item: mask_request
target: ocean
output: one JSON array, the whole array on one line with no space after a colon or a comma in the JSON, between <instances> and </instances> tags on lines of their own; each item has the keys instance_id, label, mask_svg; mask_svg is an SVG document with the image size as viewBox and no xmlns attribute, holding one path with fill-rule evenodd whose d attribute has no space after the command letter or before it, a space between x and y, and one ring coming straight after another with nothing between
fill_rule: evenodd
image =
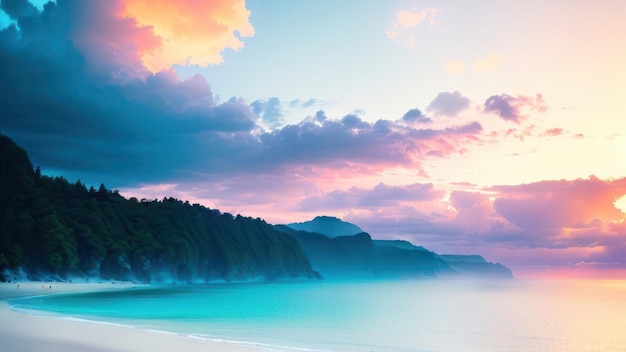
<instances>
[{"instance_id":1,"label":"ocean","mask_svg":"<svg viewBox=\"0 0 626 352\"><path fill-rule=\"evenodd\" d=\"M323 281L186 285L160 285L115 291L52 295L9 300L14 309L36 314L51 315L59 319L81 319L186 335L195 338L258 345L274 351L461 351L499 352L504 351L626 351L626 281L612 280L491 280L477 281L455 280L401 280L395 281Z\"/></svg>"}]
</instances>

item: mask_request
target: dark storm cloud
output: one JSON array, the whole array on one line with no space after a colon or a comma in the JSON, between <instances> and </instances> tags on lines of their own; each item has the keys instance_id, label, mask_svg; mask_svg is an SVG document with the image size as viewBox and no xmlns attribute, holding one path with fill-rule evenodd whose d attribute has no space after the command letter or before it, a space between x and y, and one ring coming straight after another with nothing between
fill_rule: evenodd
<instances>
[{"instance_id":1,"label":"dark storm cloud","mask_svg":"<svg viewBox=\"0 0 626 352\"><path fill-rule=\"evenodd\" d=\"M16 19L24 19L38 15L38 10L30 3L28 1L18 0L3 0L0 4L0 9L7 13L11 18Z\"/></svg>"}]
</instances>

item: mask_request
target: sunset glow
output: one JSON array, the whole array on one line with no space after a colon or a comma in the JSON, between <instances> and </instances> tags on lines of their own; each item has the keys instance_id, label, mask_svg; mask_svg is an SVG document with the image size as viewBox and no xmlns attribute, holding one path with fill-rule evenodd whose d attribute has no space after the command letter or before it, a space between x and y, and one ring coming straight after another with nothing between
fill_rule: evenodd
<instances>
[{"instance_id":1,"label":"sunset glow","mask_svg":"<svg viewBox=\"0 0 626 352\"><path fill-rule=\"evenodd\" d=\"M162 1L157 4L153 1L141 0L124 0L120 17L133 19L140 26L150 28L156 37L160 39L161 45L156 48L139 49L137 53L141 58L144 65L151 71L155 73L161 70L170 68L174 65L195 65L204 66L222 63L221 51L225 49L239 50L244 46L241 37L253 37L254 29L248 20L250 13L245 7L245 1L216 0L204 1Z\"/></svg>"},{"instance_id":2,"label":"sunset glow","mask_svg":"<svg viewBox=\"0 0 626 352\"><path fill-rule=\"evenodd\" d=\"M626 195L624 195L620 197L614 202L614 206L619 210L622 212L623 216L626 216Z\"/></svg>"},{"instance_id":3,"label":"sunset glow","mask_svg":"<svg viewBox=\"0 0 626 352\"><path fill-rule=\"evenodd\" d=\"M626 103L626 45L626 2L553 1L541 2L487 0L480 4L464 1L329 1L159 0L59 0L51 3L22 1L2 2L0 13L0 78L12 85L0 103L0 131L22 145L43 172L98 186L101 182L129 197L153 199L171 196L224 211L262 218L271 223L302 222L318 215L334 215L359 226L376 238L405 239L439 253L481 254L489 261L500 262L526 278L567 277L601 278L626 277Z\"/></svg>"}]
</instances>

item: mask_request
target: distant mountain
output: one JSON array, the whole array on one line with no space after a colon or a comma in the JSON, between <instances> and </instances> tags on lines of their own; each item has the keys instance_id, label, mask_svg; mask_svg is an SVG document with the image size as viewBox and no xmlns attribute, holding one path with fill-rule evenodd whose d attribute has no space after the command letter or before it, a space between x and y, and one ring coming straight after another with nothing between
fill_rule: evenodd
<instances>
[{"instance_id":1,"label":"distant mountain","mask_svg":"<svg viewBox=\"0 0 626 352\"><path fill-rule=\"evenodd\" d=\"M327 216L317 216L312 220L304 222L287 224L286 226L294 230L321 234L331 238L343 236L351 236L365 232L356 225L341 220L335 217Z\"/></svg>"},{"instance_id":2,"label":"distant mountain","mask_svg":"<svg viewBox=\"0 0 626 352\"><path fill-rule=\"evenodd\" d=\"M362 232L352 234L361 229L357 226L333 217L319 216L309 222L285 225L276 225L275 228L292 236L296 239L309 259L313 268L326 278L349 278L353 277L374 278L424 277L499 278L513 278L511 271L502 265L488 262L478 255L440 255L404 240L373 240L369 234ZM335 236L340 233L345 233L350 235Z\"/></svg>"},{"instance_id":3,"label":"distant mountain","mask_svg":"<svg viewBox=\"0 0 626 352\"><path fill-rule=\"evenodd\" d=\"M409 250L428 251L428 250L421 246L417 246L413 244L408 241L402 240L373 240L374 244L379 247L391 247L399 249Z\"/></svg>"},{"instance_id":4,"label":"distant mountain","mask_svg":"<svg viewBox=\"0 0 626 352\"><path fill-rule=\"evenodd\" d=\"M350 236L342 236L331 238L322 234L296 230L284 225L276 225L275 228L293 236L298 242L309 259L313 268L318 271L323 277L332 279L353 278L434 278L440 275L454 275L455 271L449 267L447 263L441 259L434 253L425 250L421 250L416 246L412 249L397 248L395 241L373 241L369 234L363 232Z\"/></svg>"},{"instance_id":5,"label":"distant mountain","mask_svg":"<svg viewBox=\"0 0 626 352\"><path fill-rule=\"evenodd\" d=\"M445 254L447 255L439 255L451 268L460 273L465 277L486 278L484 277L499 278L512 278L513 275L510 269L498 263L493 263L487 262L481 255L453 255Z\"/></svg>"},{"instance_id":6,"label":"distant mountain","mask_svg":"<svg viewBox=\"0 0 626 352\"><path fill-rule=\"evenodd\" d=\"M439 256L447 262L452 263L485 263L487 262L482 256L478 255L462 255L446 254L442 254Z\"/></svg>"},{"instance_id":7,"label":"distant mountain","mask_svg":"<svg viewBox=\"0 0 626 352\"><path fill-rule=\"evenodd\" d=\"M25 272L30 279L49 280L62 280L72 278L97 278L143 282L197 282L243 280L270 280L286 278L319 278L296 240L261 220L237 216L170 198L160 201L127 199L101 185L99 189L87 188L79 182L71 183L61 177L53 178L41 175L32 165L25 151L0 133L0 280L11 280L20 272Z\"/></svg>"}]
</instances>

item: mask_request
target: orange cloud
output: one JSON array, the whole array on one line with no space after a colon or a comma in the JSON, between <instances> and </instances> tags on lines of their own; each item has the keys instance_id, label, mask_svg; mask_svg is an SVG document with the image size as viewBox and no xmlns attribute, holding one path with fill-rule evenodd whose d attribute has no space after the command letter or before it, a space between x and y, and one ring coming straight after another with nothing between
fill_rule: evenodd
<instances>
[{"instance_id":1,"label":"orange cloud","mask_svg":"<svg viewBox=\"0 0 626 352\"><path fill-rule=\"evenodd\" d=\"M477 60L473 66L474 70L478 72L489 71L494 71L500 68L504 62L504 56L501 55L494 52L489 52L485 60L481 59Z\"/></svg>"},{"instance_id":2,"label":"orange cloud","mask_svg":"<svg viewBox=\"0 0 626 352\"><path fill-rule=\"evenodd\" d=\"M119 14L121 18L132 18L142 27L151 28L154 34L161 39L161 45L156 47L152 46L146 47L137 42L138 54L146 68L153 72L169 68L176 64L183 65L190 64L204 66L221 63L222 59L221 52L226 49L240 50L243 46L242 37L250 37L254 35L254 29L249 21L250 11L246 9L244 0L179 0L173 1L163 0L159 1L143 0L125 0L124 5Z\"/></svg>"},{"instance_id":3,"label":"orange cloud","mask_svg":"<svg viewBox=\"0 0 626 352\"><path fill-rule=\"evenodd\" d=\"M438 15L442 12L437 8L432 7L430 8L425 8L421 10L413 9L415 10L405 10L399 11L396 15L396 20L393 25L395 29L391 30L385 31L385 35L390 39L396 43L406 45L412 49L416 46L412 31L415 28L423 22L427 20L430 27L439 27Z\"/></svg>"},{"instance_id":4,"label":"orange cloud","mask_svg":"<svg viewBox=\"0 0 626 352\"><path fill-rule=\"evenodd\" d=\"M436 17L441 11L436 8L425 8L419 11L404 10L397 13L396 17L397 21L396 24L404 28L410 28L415 27L421 23L424 19L428 19L431 26L437 26L439 23Z\"/></svg>"}]
</instances>

